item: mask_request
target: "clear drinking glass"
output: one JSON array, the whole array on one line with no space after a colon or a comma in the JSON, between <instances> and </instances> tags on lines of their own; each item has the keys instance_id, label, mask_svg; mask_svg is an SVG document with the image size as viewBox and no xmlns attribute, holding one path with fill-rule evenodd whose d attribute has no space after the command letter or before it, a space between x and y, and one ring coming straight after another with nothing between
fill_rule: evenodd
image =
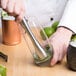
<instances>
[{"instance_id":1,"label":"clear drinking glass","mask_svg":"<svg viewBox=\"0 0 76 76\"><path fill-rule=\"evenodd\" d=\"M29 39L27 38L26 37L24 33L23 35L25 40L27 44L34 59L34 61L37 65L46 66L50 64L50 61L53 55L53 48L49 41L49 40L46 34L45 35L45 31L44 31L42 26L40 25L39 24L37 18L33 17L29 17L29 18L26 19L26 18L23 20L22 25L25 25L23 27L24 29L27 33L28 34L31 41L31 43L29 43ZM43 40L41 35L41 31L42 31L46 40ZM27 28L26 26L27 24Z\"/></svg>"}]
</instances>

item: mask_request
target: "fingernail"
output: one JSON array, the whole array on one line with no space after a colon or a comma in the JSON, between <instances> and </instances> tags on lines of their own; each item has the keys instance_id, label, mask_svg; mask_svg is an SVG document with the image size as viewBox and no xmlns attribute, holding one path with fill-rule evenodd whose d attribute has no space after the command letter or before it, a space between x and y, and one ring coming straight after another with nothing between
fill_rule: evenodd
<instances>
[{"instance_id":1,"label":"fingernail","mask_svg":"<svg viewBox=\"0 0 76 76\"><path fill-rule=\"evenodd\" d=\"M49 65L54 66L55 65L55 61L53 60L51 60L51 64Z\"/></svg>"},{"instance_id":2,"label":"fingernail","mask_svg":"<svg viewBox=\"0 0 76 76\"><path fill-rule=\"evenodd\" d=\"M54 63L49 64L52 66L54 66Z\"/></svg>"}]
</instances>

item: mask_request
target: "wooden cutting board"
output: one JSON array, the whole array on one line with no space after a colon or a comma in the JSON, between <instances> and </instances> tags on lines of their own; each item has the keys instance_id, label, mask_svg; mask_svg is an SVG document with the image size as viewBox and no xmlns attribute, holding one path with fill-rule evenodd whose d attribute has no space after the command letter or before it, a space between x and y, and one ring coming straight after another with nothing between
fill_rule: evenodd
<instances>
[{"instance_id":1,"label":"wooden cutting board","mask_svg":"<svg viewBox=\"0 0 76 76\"><path fill-rule=\"evenodd\" d=\"M0 60L0 64L5 65L7 68L7 76L76 76L76 72L74 72L68 69L66 65L66 59L64 59L62 63L57 64L53 67L40 67L35 65L33 61L32 54L31 56L30 50L27 45L27 43L22 36L22 40L20 44L14 46L10 46L4 45L2 43L2 38L1 29L0 31L0 51L1 51L6 54L8 55L8 62L7 63L5 62L1 59ZM25 36L31 46L32 47L31 43L27 34L25 34Z\"/></svg>"}]
</instances>

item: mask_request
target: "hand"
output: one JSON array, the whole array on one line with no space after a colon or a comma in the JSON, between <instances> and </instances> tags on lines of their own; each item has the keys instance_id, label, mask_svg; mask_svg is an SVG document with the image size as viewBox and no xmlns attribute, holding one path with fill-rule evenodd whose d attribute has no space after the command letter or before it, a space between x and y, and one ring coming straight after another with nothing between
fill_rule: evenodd
<instances>
[{"instance_id":1,"label":"hand","mask_svg":"<svg viewBox=\"0 0 76 76\"><path fill-rule=\"evenodd\" d=\"M22 0L0 0L1 2L0 3L1 7L9 13L11 13L9 14L17 17L15 18L19 21L22 20L23 16L24 18L25 10L24 1Z\"/></svg>"},{"instance_id":2,"label":"hand","mask_svg":"<svg viewBox=\"0 0 76 76\"><path fill-rule=\"evenodd\" d=\"M49 41L52 45L53 46L53 50L54 54L50 64L51 64L51 66L55 65L58 61L61 61L64 57L65 54L67 50L67 48L69 44L70 39L72 35L72 32L69 30L65 28L61 27L59 28L58 28L56 32L49 38ZM45 40L45 42L46 42L46 41Z\"/></svg>"}]
</instances>

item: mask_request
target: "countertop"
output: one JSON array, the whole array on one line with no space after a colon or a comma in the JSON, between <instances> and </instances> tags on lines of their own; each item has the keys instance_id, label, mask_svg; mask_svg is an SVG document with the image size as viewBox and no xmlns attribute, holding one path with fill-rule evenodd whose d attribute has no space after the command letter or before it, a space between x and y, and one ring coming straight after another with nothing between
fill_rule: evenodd
<instances>
[{"instance_id":1,"label":"countertop","mask_svg":"<svg viewBox=\"0 0 76 76\"><path fill-rule=\"evenodd\" d=\"M2 33L0 29L0 51L1 51L6 54L8 55L8 62L4 62L0 57L0 64L1 64L5 66L6 66L7 70L7 76L76 76L76 72L69 70L66 65L66 57L62 62L62 63L57 64L53 67L44 67L36 66L33 61L33 58L27 45L27 41L26 43L24 39L22 36L22 40L20 44L12 46L10 46L2 44ZM27 39L29 39L28 35L26 33L25 35ZM30 40L28 40L29 42L31 46Z\"/></svg>"}]
</instances>

